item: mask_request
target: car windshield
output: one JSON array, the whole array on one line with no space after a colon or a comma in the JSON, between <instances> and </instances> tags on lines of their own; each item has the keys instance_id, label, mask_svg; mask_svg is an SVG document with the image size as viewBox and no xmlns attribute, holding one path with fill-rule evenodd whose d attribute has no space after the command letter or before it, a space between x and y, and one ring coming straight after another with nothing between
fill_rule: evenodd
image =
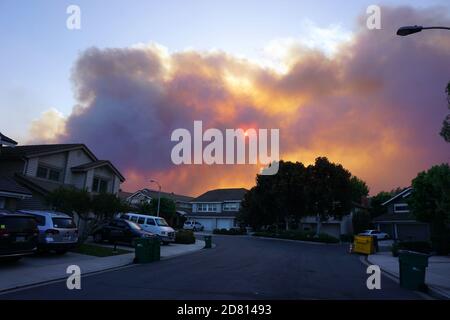
<instances>
[{"instance_id":1,"label":"car windshield","mask_svg":"<svg viewBox=\"0 0 450 320\"><path fill-rule=\"evenodd\" d=\"M63 228L72 229L77 227L71 218L52 218L54 228Z\"/></svg>"},{"instance_id":2,"label":"car windshield","mask_svg":"<svg viewBox=\"0 0 450 320\"><path fill-rule=\"evenodd\" d=\"M132 229L138 230L142 230L142 228L136 223L131 221L127 221L127 222Z\"/></svg>"},{"instance_id":3,"label":"car windshield","mask_svg":"<svg viewBox=\"0 0 450 320\"><path fill-rule=\"evenodd\" d=\"M157 219L155 219L158 226L169 226L165 219L161 218Z\"/></svg>"}]
</instances>

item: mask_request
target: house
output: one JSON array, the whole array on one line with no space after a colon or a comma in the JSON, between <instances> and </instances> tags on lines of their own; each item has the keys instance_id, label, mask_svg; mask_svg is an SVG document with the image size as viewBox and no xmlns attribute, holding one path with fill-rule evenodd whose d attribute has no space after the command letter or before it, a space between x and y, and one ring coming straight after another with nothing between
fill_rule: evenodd
<instances>
[{"instance_id":1,"label":"house","mask_svg":"<svg viewBox=\"0 0 450 320\"><path fill-rule=\"evenodd\" d=\"M428 241L430 238L430 224L418 222L410 211L409 209L407 200L410 196L413 190L412 187L408 187L382 204L387 209L387 213L375 218L373 221L376 226L379 230L387 233L394 239L408 241Z\"/></svg>"},{"instance_id":2,"label":"house","mask_svg":"<svg viewBox=\"0 0 450 320\"><path fill-rule=\"evenodd\" d=\"M0 148L0 177L9 177L3 184L9 183L10 188L13 181L29 190L33 196L23 198L17 205L17 209L44 209L48 207L45 198L48 193L60 187L73 187L86 190L91 194L106 192L117 194L121 183L126 180L109 160L100 160L83 144L57 144L16 146L2 135L1 140L7 142Z\"/></svg>"},{"instance_id":3,"label":"house","mask_svg":"<svg viewBox=\"0 0 450 320\"><path fill-rule=\"evenodd\" d=\"M217 189L209 191L192 200L192 212L187 215L187 219L197 221L203 225L205 231L211 231L215 229L230 229L238 226L237 224L236 217L239 211L241 203L247 190L243 188L232 188L228 189Z\"/></svg>"},{"instance_id":4,"label":"house","mask_svg":"<svg viewBox=\"0 0 450 320\"><path fill-rule=\"evenodd\" d=\"M339 218L330 217L326 220L321 222L320 233L324 233L332 236L338 238L342 235L346 235L353 234L353 216L360 212L368 212L368 207L365 199L361 204L356 202L352 202L352 208L349 213ZM317 231L317 216L309 216L301 219L301 229L304 231Z\"/></svg>"},{"instance_id":5,"label":"house","mask_svg":"<svg viewBox=\"0 0 450 320\"><path fill-rule=\"evenodd\" d=\"M192 206L190 202L193 198L189 196L181 195L173 193L161 192L145 188L128 195L126 198L126 200L131 206L136 207L144 203L150 204L152 199L158 199L158 195L162 198L166 198L170 199L174 201L176 205L177 213L182 216L184 216L192 211ZM125 194L122 191L121 194Z\"/></svg>"},{"instance_id":6,"label":"house","mask_svg":"<svg viewBox=\"0 0 450 320\"><path fill-rule=\"evenodd\" d=\"M19 184L12 178L7 176L0 176L0 210L4 210L15 211L17 207L19 201L31 198L32 195L30 191ZM0 132L0 155L3 147L4 146L14 147L18 143Z\"/></svg>"}]
</instances>

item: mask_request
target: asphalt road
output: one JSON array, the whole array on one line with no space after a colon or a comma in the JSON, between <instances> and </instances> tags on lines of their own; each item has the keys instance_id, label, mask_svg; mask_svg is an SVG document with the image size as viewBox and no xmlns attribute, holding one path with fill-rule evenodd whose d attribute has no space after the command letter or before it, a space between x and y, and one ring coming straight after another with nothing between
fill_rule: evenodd
<instances>
[{"instance_id":1,"label":"asphalt road","mask_svg":"<svg viewBox=\"0 0 450 320\"><path fill-rule=\"evenodd\" d=\"M359 261L359 256L347 254L347 245L330 245L310 244L237 236L213 236L216 247L212 249L205 249L195 253L145 265L138 265L120 270L82 277L81 290L67 290L65 281L0 295L0 299L181 299L185 300L194 299L422 299L417 293L400 288L398 284L386 277L382 276L380 290L368 290L366 286L366 266Z\"/></svg>"}]
</instances>

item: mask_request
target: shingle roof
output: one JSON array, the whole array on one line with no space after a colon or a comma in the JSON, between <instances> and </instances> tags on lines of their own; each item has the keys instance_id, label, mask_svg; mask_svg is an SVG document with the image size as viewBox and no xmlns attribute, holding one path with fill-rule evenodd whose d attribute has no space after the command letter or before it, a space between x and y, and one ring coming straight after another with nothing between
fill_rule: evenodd
<instances>
[{"instance_id":1,"label":"shingle roof","mask_svg":"<svg viewBox=\"0 0 450 320\"><path fill-rule=\"evenodd\" d=\"M219 202L235 200L243 200L244 196L248 190L244 188L230 188L226 189L219 189L211 190L207 192L192 200L191 202Z\"/></svg>"},{"instance_id":2,"label":"shingle roof","mask_svg":"<svg viewBox=\"0 0 450 320\"><path fill-rule=\"evenodd\" d=\"M400 196L404 198L409 197L412 191L412 187L408 187L406 188L394 196L383 203L382 204L383 206L400 197Z\"/></svg>"},{"instance_id":3,"label":"shingle roof","mask_svg":"<svg viewBox=\"0 0 450 320\"><path fill-rule=\"evenodd\" d=\"M3 142L11 144L16 145L17 145L17 142L10 138L4 135L0 132L0 145L2 141Z\"/></svg>"},{"instance_id":4,"label":"shingle roof","mask_svg":"<svg viewBox=\"0 0 450 320\"><path fill-rule=\"evenodd\" d=\"M182 195L171 193L165 192L161 192L160 196L163 197L171 199L177 201L190 202L193 198L193 197ZM157 198L158 196L158 191L150 189L145 188L136 192L136 193L139 192L152 198Z\"/></svg>"},{"instance_id":5,"label":"shingle roof","mask_svg":"<svg viewBox=\"0 0 450 320\"><path fill-rule=\"evenodd\" d=\"M90 169L99 167L107 165L108 166L115 172L115 174L119 176L122 182L126 180L125 179L118 169L109 161L107 160L99 160L77 166L71 168L72 171L86 171Z\"/></svg>"},{"instance_id":6,"label":"shingle roof","mask_svg":"<svg viewBox=\"0 0 450 320\"><path fill-rule=\"evenodd\" d=\"M38 191L39 193L46 194L61 187L68 188L75 188L75 186L70 184L62 184L60 183L47 180L43 180L38 178L27 176L20 174L16 174L16 179L27 187L34 190Z\"/></svg>"},{"instance_id":7,"label":"shingle roof","mask_svg":"<svg viewBox=\"0 0 450 320\"><path fill-rule=\"evenodd\" d=\"M37 156L43 154L54 153L74 149L80 148L84 148L89 155L96 161L97 159L84 144L46 144L44 145L29 145L10 147L3 147L0 156L0 158L19 158Z\"/></svg>"},{"instance_id":8,"label":"shingle roof","mask_svg":"<svg viewBox=\"0 0 450 320\"><path fill-rule=\"evenodd\" d=\"M30 196L32 195L30 191L26 188L22 186L18 183L11 177L0 177L0 192L5 192L13 194L19 196Z\"/></svg>"}]
</instances>

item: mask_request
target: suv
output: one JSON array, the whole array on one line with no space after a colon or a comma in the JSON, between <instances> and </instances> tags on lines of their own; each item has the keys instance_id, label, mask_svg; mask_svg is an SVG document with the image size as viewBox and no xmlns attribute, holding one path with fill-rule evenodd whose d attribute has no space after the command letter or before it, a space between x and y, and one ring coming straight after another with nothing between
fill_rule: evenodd
<instances>
[{"instance_id":1,"label":"suv","mask_svg":"<svg viewBox=\"0 0 450 320\"><path fill-rule=\"evenodd\" d=\"M358 234L361 235L370 236L374 236L379 240L385 240L390 238L388 234L387 233L376 230L366 230L363 232Z\"/></svg>"},{"instance_id":2,"label":"suv","mask_svg":"<svg viewBox=\"0 0 450 320\"><path fill-rule=\"evenodd\" d=\"M146 231L154 234L158 236L163 243L163 244L167 244L175 241L175 230L169 226L165 219L160 217L153 216L133 213L126 213L120 218L134 222L140 225L142 229Z\"/></svg>"},{"instance_id":3,"label":"suv","mask_svg":"<svg viewBox=\"0 0 450 320\"><path fill-rule=\"evenodd\" d=\"M194 221L186 221L184 224L183 228L187 230L199 231L203 231L204 230L204 226L198 222Z\"/></svg>"},{"instance_id":4,"label":"suv","mask_svg":"<svg viewBox=\"0 0 450 320\"><path fill-rule=\"evenodd\" d=\"M2 210L0 212L0 260L18 260L24 256L35 253L37 249L39 231L38 230L36 220L29 216L22 214L15 214Z\"/></svg>"},{"instance_id":5,"label":"suv","mask_svg":"<svg viewBox=\"0 0 450 320\"><path fill-rule=\"evenodd\" d=\"M59 254L64 254L69 250L77 245L78 239L78 230L72 218L68 215L63 213L51 211L21 210L20 212L31 216L35 218L37 222L39 231L39 236L38 251L43 252L52 250Z\"/></svg>"}]
</instances>

